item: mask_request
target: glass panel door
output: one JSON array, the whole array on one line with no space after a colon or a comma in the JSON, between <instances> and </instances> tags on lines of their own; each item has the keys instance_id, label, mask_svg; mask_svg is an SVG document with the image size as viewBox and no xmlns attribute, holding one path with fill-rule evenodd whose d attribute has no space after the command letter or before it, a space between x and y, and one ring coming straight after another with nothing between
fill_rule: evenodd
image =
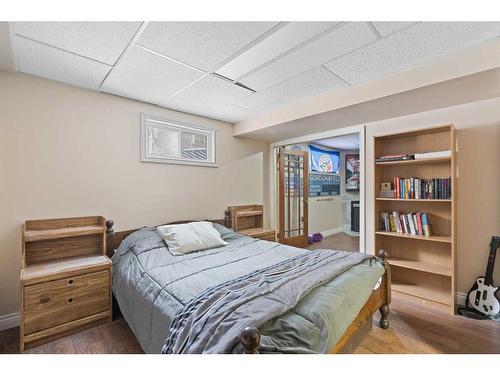
<instances>
[{"instance_id":1,"label":"glass panel door","mask_svg":"<svg viewBox=\"0 0 500 375\"><path fill-rule=\"evenodd\" d=\"M279 175L278 181L279 189L279 241L282 243L300 247L305 247L308 243L307 239L308 233L307 229L308 223L307 207L308 191L308 153L304 151L291 150L280 147L278 155Z\"/></svg>"}]
</instances>

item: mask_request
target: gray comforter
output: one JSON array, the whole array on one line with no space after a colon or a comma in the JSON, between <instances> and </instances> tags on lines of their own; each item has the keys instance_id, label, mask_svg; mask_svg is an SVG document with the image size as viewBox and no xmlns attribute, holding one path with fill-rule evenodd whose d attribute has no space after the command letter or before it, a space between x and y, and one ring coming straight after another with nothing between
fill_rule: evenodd
<instances>
[{"instance_id":1,"label":"gray comforter","mask_svg":"<svg viewBox=\"0 0 500 375\"><path fill-rule=\"evenodd\" d=\"M166 341L169 352L225 352L238 351L238 335L244 325L255 324L262 332L261 351L278 352L325 352L334 345L365 303L378 278L383 274L383 266L358 253L323 251L314 252L239 235L222 227L216 226L229 244L223 247L179 256L172 256L161 238L154 229L144 229L134 233L124 241L113 257L113 290L122 312L146 353L159 353L171 330L170 342ZM257 275L269 269L269 275L276 274L277 268L281 277L276 277L263 294L261 287L254 287L248 295L226 299L225 308L214 314L202 314L202 310L194 310L182 324L183 329L170 329L174 320L179 321L179 313L212 290L217 290L224 295L228 288L238 289L246 280L251 282L245 285L253 285ZM196 312L208 319L203 321L204 329L198 329L200 325L194 326ZM213 301L202 306L209 310L215 306ZM198 335L192 335L193 327L197 329ZM318 267L305 267L312 262ZM216 339L211 339L216 326ZM245 309L236 308L244 303ZM226 290L220 289L225 284Z\"/></svg>"}]
</instances>

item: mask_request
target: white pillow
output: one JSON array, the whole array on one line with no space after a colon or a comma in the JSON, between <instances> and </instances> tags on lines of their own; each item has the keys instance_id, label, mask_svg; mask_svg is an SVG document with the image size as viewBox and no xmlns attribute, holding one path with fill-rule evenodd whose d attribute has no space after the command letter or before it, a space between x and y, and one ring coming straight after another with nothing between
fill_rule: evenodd
<instances>
[{"instance_id":1,"label":"white pillow","mask_svg":"<svg viewBox=\"0 0 500 375\"><path fill-rule=\"evenodd\" d=\"M174 255L182 255L196 251L204 250L225 245L228 243L221 239L220 233L216 230L210 222L193 222L185 224L180 224L166 225L157 227L158 231L163 238L168 247L168 250Z\"/></svg>"}]
</instances>

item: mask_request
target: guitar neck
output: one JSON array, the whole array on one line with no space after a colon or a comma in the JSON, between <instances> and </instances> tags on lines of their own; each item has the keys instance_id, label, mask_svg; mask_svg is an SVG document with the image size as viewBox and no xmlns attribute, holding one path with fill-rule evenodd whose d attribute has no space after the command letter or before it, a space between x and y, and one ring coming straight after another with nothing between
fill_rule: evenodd
<instances>
[{"instance_id":1,"label":"guitar neck","mask_svg":"<svg viewBox=\"0 0 500 375\"><path fill-rule=\"evenodd\" d=\"M488 285L492 285L493 283L493 274L495 262L496 255L496 251L500 245L500 237L493 236L490 245L490 249L488 263L485 276L485 284Z\"/></svg>"}]
</instances>

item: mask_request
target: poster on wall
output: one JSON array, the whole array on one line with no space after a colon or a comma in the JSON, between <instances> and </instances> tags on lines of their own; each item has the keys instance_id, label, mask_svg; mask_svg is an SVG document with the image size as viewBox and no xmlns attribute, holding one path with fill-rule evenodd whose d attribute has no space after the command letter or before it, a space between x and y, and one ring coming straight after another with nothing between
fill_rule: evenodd
<instances>
[{"instance_id":1,"label":"poster on wall","mask_svg":"<svg viewBox=\"0 0 500 375\"><path fill-rule=\"evenodd\" d=\"M359 191L359 185L360 181L359 176L359 154L347 154L345 158L345 165L346 191Z\"/></svg>"},{"instance_id":2,"label":"poster on wall","mask_svg":"<svg viewBox=\"0 0 500 375\"><path fill-rule=\"evenodd\" d=\"M309 145L310 163L310 167L311 171L325 173L338 173L340 164L340 151L335 151L325 150Z\"/></svg>"}]
</instances>

